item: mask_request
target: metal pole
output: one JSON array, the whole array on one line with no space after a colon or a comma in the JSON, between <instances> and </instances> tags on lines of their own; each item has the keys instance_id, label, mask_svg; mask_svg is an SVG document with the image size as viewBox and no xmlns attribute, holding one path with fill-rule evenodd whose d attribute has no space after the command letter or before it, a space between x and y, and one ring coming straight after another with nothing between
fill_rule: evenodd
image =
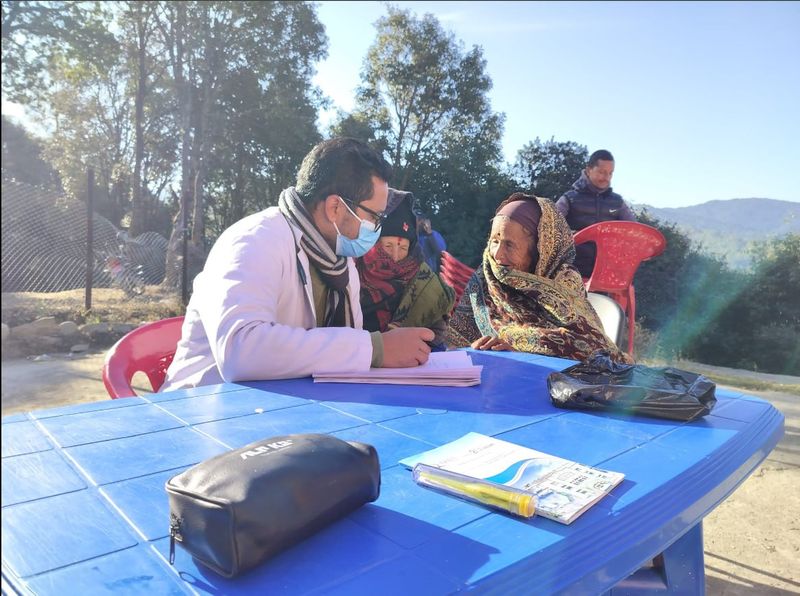
<instances>
[{"instance_id":1,"label":"metal pole","mask_svg":"<svg viewBox=\"0 0 800 596\"><path fill-rule=\"evenodd\" d=\"M93 243L93 197L94 175L94 169L90 167L87 172L87 220L86 243L87 250L86 255L85 303L85 310L88 311L92 308L92 291L94 262Z\"/></svg>"}]
</instances>

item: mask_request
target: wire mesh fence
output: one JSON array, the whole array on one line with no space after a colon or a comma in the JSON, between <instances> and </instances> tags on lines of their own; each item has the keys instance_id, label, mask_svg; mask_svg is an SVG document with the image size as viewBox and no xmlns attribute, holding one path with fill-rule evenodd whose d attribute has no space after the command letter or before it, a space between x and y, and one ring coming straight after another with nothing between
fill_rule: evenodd
<instances>
[{"instance_id":1,"label":"wire mesh fence","mask_svg":"<svg viewBox=\"0 0 800 596\"><path fill-rule=\"evenodd\" d=\"M4 178L2 185L2 293L27 292L48 293L85 288L89 280L93 288L121 288L127 299L135 300L144 294L147 286L162 285L165 280L168 240L156 232L146 232L134 238L118 228L107 219L95 213L92 217L92 253L91 276L87 276L87 208L84 202L66 197L59 193ZM181 290L180 286L169 289L180 299Z\"/></svg>"}]
</instances>

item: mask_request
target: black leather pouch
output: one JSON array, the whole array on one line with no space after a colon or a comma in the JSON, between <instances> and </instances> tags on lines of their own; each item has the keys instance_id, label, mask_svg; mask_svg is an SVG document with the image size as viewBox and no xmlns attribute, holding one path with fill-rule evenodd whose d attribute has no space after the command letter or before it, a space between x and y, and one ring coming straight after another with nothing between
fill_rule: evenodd
<instances>
[{"instance_id":1,"label":"black leather pouch","mask_svg":"<svg viewBox=\"0 0 800 596\"><path fill-rule=\"evenodd\" d=\"M226 577L234 577L307 537L366 503L378 498L380 487L380 466L376 450L370 445L345 441L324 434L296 434L265 439L207 460L169 479L166 484L170 508L170 562L174 562L174 546L176 541L201 563Z\"/></svg>"}]
</instances>

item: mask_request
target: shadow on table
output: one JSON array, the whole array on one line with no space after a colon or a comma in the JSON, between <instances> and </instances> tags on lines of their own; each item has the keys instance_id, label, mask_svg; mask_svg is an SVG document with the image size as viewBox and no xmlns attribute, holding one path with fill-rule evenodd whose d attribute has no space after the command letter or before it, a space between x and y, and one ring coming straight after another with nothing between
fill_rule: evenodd
<instances>
[{"instance_id":1,"label":"shadow on table","mask_svg":"<svg viewBox=\"0 0 800 596\"><path fill-rule=\"evenodd\" d=\"M360 384L348 383L316 383L310 378L276 381L240 383L243 385L284 394L324 401L333 401L355 403L375 403L394 406L478 412L489 411L502 413L527 414L546 409L552 411L546 388L546 377L553 369L508 359L492 357L492 367L484 367L480 385L471 387L445 387L421 385ZM473 363L482 365L489 356L472 353Z\"/></svg>"},{"instance_id":2,"label":"shadow on table","mask_svg":"<svg viewBox=\"0 0 800 596\"><path fill-rule=\"evenodd\" d=\"M554 407L551 403L547 387L547 376L556 369L543 364L473 351L469 352L475 364L492 364L484 367L480 385L471 387L445 387L422 385L363 384L347 383L316 383L310 378L285 380L242 382L241 385L267 391L326 402L357 403L466 412L489 412L503 414L530 415L552 415L554 411L567 412ZM623 413L608 412L610 416L626 419L632 417ZM653 424L664 424L656 420Z\"/></svg>"},{"instance_id":3,"label":"shadow on table","mask_svg":"<svg viewBox=\"0 0 800 596\"><path fill-rule=\"evenodd\" d=\"M405 524L416 532L421 532L430 540L446 539L449 547L458 554L457 566L449 566L446 573L423 558L355 522L349 517L339 521L236 578L224 578L196 561L180 546L176 547L175 569L183 580L200 594L275 594L336 593L346 594L363 593L451 593L463 586L475 572L489 561L495 550L445 529L393 511L381 510L381 517L395 525ZM169 540L165 538L154 543L163 559L169 558Z\"/></svg>"}]
</instances>

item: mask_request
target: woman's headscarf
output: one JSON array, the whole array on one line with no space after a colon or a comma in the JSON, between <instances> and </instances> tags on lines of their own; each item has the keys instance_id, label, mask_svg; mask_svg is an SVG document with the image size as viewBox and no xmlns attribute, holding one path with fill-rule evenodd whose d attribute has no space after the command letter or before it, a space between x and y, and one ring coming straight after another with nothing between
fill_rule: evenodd
<instances>
[{"instance_id":1,"label":"woman's headscarf","mask_svg":"<svg viewBox=\"0 0 800 596\"><path fill-rule=\"evenodd\" d=\"M497 208L495 216L504 216L520 224L523 228L531 237L531 264L537 264L539 257L538 248L538 228L541 217L541 209L535 200L530 200L533 196L520 193L514 193Z\"/></svg>"},{"instance_id":2,"label":"woman's headscarf","mask_svg":"<svg viewBox=\"0 0 800 596\"><path fill-rule=\"evenodd\" d=\"M419 271L420 263L417 251L410 251L408 256L396 263L379 242L356 263L361 281L361 302L364 319L364 328L370 331L386 331L405 288Z\"/></svg>"},{"instance_id":3,"label":"woman's headscarf","mask_svg":"<svg viewBox=\"0 0 800 596\"><path fill-rule=\"evenodd\" d=\"M470 280L461 301L450 322L448 341L453 347L467 345L484 335L499 337L516 350L581 360L599 349L608 350L614 359L624 359L623 355L602 331L602 325L588 300L581 276L572 265L575 253L571 230L550 200L517 193L498 207L497 215L513 214L525 229L532 227L533 217L526 224L519 220L535 211L534 206L513 205L517 201L535 202L541 214L534 235L539 258L533 262L533 272L522 272L498 265L487 247L484 252L482 264Z\"/></svg>"}]
</instances>

